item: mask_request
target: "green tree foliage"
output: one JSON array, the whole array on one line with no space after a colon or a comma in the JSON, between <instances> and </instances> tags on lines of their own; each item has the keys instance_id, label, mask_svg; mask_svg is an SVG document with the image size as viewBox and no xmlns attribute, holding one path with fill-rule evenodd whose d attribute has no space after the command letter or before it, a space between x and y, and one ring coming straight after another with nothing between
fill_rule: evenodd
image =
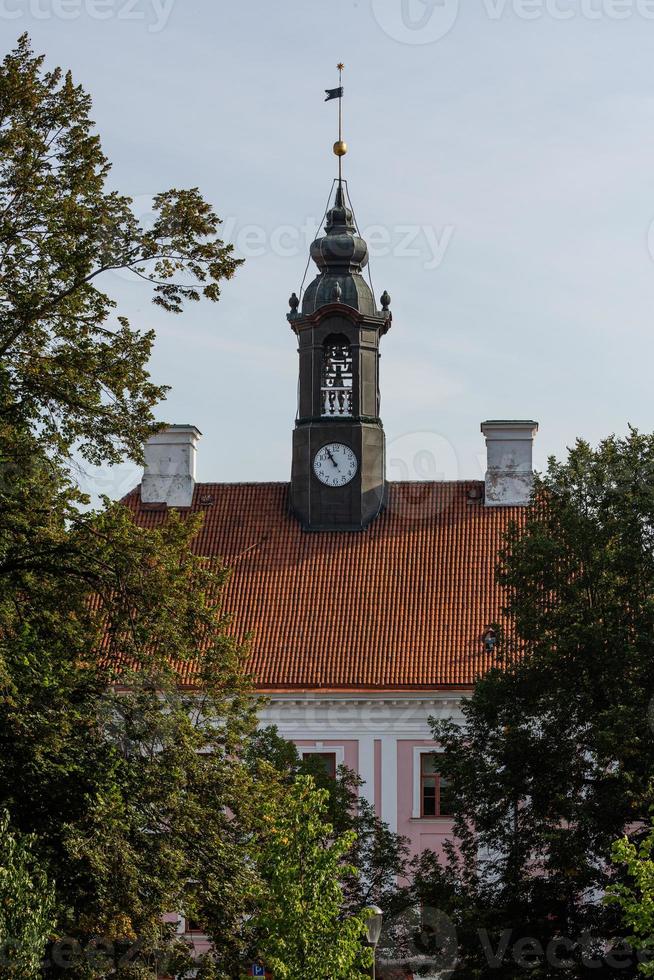
<instances>
[{"instance_id":1,"label":"green tree foliage","mask_svg":"<svg viewBox=\"0 0 654 980\"><path fill-rule=\"evenodd\" d=\"M258 789L237 756L254 723L254 703L242 670L244 651L228 635L219 600L227 572L192 555L197 522L171 518L152 532L137 527L124 507L108 503L93 513L69 476L75 452L94 462L116 463L127 453L136 459L153 427L152 408L165 390L152 383L146 367L154 335L133 330L100 285L103 273L120 267L147 281L157 304L174 313L187 301L218 298L220 282L232 275L239 263L216 234L220 221L196 190L166 192L155 197L156 222L145 230L130 211L130 199L106 189L109 166L91 122L89 96L60 70L46 71L24 36L0 66L0 800L19 834L32 834L35 854L55 889L55 925L45 968L47 977L151 977L158 959L167 958L172 973L184 967L186 952L162 916L203 902L219 909L216 947L225 963L238 958L242 913L256 876L246 849ZM188 673L196 691L178 683Z\"/></svg>"},{"instance_id":2,"label":"green tree foliage","mask_svg":"<svg viewBox=\"0 0 654 980\"><path fill-rule=\"evenodd\" d=\"M180 312L185 301L218 300L221 280L231 278L240 262L216 235L220 221L196 189L164 191L154 197L155 222L146 230L131 211L131 199L106 188L110 167L90 118L91 100L87 93L60 69L45 71L43 57L33 55L26 35L0 65L0 421L38 430L40 442L65 453L75 444L93 462L119 461L124 451L139 459L144 436L152 426L151 409L166 390L150 381L147 369L154 334L133 329L101 286L105 272L127 268L151 286L155 303L172 312Z\"/></svg>"},{"instance_id":3,"label":"green tree foliage","mask_svg":"<svg viewBox=\"0 0 654 980\"><path fill-rule=\"evenodd\" d=\"M353 831L337 834L328 822L328 791L315 788L313 778L299 775L289 788L283 788L269 796L263 811L264 824L256 854L262 880L254 922L259 958L278 980L302 980L306 977L314 977L318 980L364 980L370 975L371 951L364 946L365 909L355 913L346 911L342 884L343 862L356 841ZM357 874L352 866L348 873Z\"/></svg>"},{"instance_id":4,"label":"green tree foliage","mask_svg":"<svg viewBox=\"0 0 654 980\"><path fill-rule=\"evenodd\" d=\"M19 617L6 610L1 642L6 666L0 711L0 795L18 828L36 834L40 856L57 886L57 940L51 954L50 973L84 977L101 976L85 955L96 936L110 943L115 960L132 957L122 976L136 977L157 954L180 954L174 935L161 923L165 912L189 911L187 885L196 882L194 901L218 910L217 946L223 957L236 956L242 913L254 880L247 847L259 790L236 755L254 724L254 701L242 673L243 651L226 633L218 598L226 573L193 556L190 545L198 524L171 518L157 531L145 532L135 527L128 512L118 505L80 519L67 531L78 566L70 565L66 575L41 573L22 597ZM85 954L63 960L57 948L69 936ZM192 670L193 689L179 684L179 671Z\"/></svg>"},{"instance_id":5,"label":"green tree foliage","mask_svg":"<svg viewBox=\"0 0 654 980\"><path fill-rule=\"evenodd\" d=\"M39 976L45 946L54 922L54 902L53 891L32 852L30 839L17 836L10 826L8 813L0 813L0 971L5 980L34 980Z\"/></svg>"},{"instance_id":6,"label":"green tree foliage","mask_svg":"<svg viewBox=\"0 0 654 980\"><path fill-rule=\"evenodd\" d=\"M639 972L645 976L654 976L654 891L654 828L651 828L645 838L637 845L625 836L614 843L612 854L613 862L626 870L628 877L628 883L617 884L609 887L606 902L619 906L625 926L631 931L630 940L634 948L638 950L643 961L639 966Z\"/></svg>"},{"instance_id":7,"label":"green tree foliage","mask_svg":"<svg viewBox=\"0 0 654 980\"><path fill-rule=\"evenodd\" d=\"M327 790L327 817L337 834L354 833L355 839L346 861L347 866L357 868L354 875L343 874L343 882L346 907L353 912L374 905L381 907L388 922L405 903L406 897L403 889L398 886L398 880L407 877L409 848L407 839L391 831L385 823L378 818L373 807L361 793L362 779L345 765L339 766L335 778L329 774L320 759L309 754L301 758L295 746L278 735L277 729L273 726L258 730L249 742L245 759L256 773L262 761L271 764L289 786L297 777L310 776L318 789Z\"/></svg>"},{"instance_id":8,"label":"green tree foliage","mask_svg":"<svg viewBox=\"0 0 654 980\"><path fill-rule=\"evenodd\" d=\"M654 439L632 430L626 439L608 438L595 450L580 440L561 464L551 459L547 473L537 481L534 503L527 509L524 526L512 530L499 573L508 593L503 646L504 665L480 680L464 709L464 724L435 723L432 731L444 750L440 768L452 783L460 848L450 849L449 864L427 856L418 865L418 892L425 901L452 914L459 930L461 957L458 976L521 976L525 969L518 942L532 940L558 962L554 968L544 953L528 956L532 976L613 976L610 957L621 958L621 976L629 976L624 954L610 951L622 932L617 911L600 900L611 878L610 855L613 841L647 816L654 757L651 705L654 681ZM489 966L488 950L500 947L500 965Z\"/></svg>"}]
</instances>

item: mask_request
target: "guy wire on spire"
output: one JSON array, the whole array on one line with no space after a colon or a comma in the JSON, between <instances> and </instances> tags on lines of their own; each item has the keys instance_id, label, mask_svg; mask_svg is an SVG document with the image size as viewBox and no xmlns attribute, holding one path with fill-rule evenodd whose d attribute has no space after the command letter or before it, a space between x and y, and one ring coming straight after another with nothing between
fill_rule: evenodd
<instances>
[{"instance_id":1,"label":"guy wire on spire","mask_svg":"<svg viewBox=\"0 0 654 980\"><path fill-rule=\"evenodd\" d=\"M323 215L317 226L314 238L316 238L322 226L329 209L329 205L334 187L335 179L334 179L331 186ZM303 290L312 256L309 254L300 288L299 297L300 301L302 298Z\"/></svg>"}]
</instances>

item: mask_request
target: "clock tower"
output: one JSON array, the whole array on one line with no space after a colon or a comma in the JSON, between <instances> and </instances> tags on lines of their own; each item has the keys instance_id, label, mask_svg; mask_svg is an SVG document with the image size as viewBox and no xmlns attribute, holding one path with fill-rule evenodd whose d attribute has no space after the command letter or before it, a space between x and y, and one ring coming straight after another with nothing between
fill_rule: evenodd
<instances>
[{"instance_id":1,"label":"clock tower","mask_svg":"<svg viewBox=\"0 0 654 980\"><path fill-rule=\"evenodd\" d=\"M385 439L380 414L379 373L379 342L391 326L390 297L384 291L378 311L372 291L362 274L369 258L366 242L358 235L344 182L338 179L333 205L326 215L325 233L311 244L311 256L319 270L300 301L294 293L291 297L288 319L298 341L299 365L298 409L293 437L291 500L293 512L306 531L362 531L377 517L385 503Z\"/></svg>"}]
</instances>

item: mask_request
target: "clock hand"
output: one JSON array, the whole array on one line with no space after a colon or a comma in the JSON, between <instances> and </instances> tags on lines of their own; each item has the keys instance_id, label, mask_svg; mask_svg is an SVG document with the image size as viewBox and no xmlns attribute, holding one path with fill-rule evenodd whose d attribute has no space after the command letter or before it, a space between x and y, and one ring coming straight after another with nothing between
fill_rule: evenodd
<instances>
[{"instance_id":1,"label":"clock hand","mask_svg":"<svg viewBox=\"0 0 654 980\"><path fill-rule=\"evenodd\" d=\"M338 464L335 460L331 452L327 449L326 448L326 452L333 465L337 468L338 468Z\"/></svg>"}]
</instances>

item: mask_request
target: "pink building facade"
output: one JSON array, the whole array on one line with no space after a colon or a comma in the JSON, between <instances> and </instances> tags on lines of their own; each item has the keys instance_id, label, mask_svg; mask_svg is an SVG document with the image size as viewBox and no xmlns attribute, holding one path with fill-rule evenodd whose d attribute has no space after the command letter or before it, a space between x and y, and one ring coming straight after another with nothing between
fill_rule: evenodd
<instances>
[{"instance_id":1,"label":"pink building facade","mask_svg":"<svg viewBox=\"0 0 654 980\"><path fill-rule=\"evenodd\" d=\"M390 829L406 837L414 854L426 848L440 852L444 841L453 832L447 788L440 784L436 765L438 745L430 739L429 718L456 719L461 717L460 704L464 693L423 695L419 692L403 692L389 696L382 693L340 694L273 695L261 715L261 725L276 725L281 735L294 742L300 755L318 754L330 769L344 764L363 779L361 792Z\"/></svg>"}]
</instances>

